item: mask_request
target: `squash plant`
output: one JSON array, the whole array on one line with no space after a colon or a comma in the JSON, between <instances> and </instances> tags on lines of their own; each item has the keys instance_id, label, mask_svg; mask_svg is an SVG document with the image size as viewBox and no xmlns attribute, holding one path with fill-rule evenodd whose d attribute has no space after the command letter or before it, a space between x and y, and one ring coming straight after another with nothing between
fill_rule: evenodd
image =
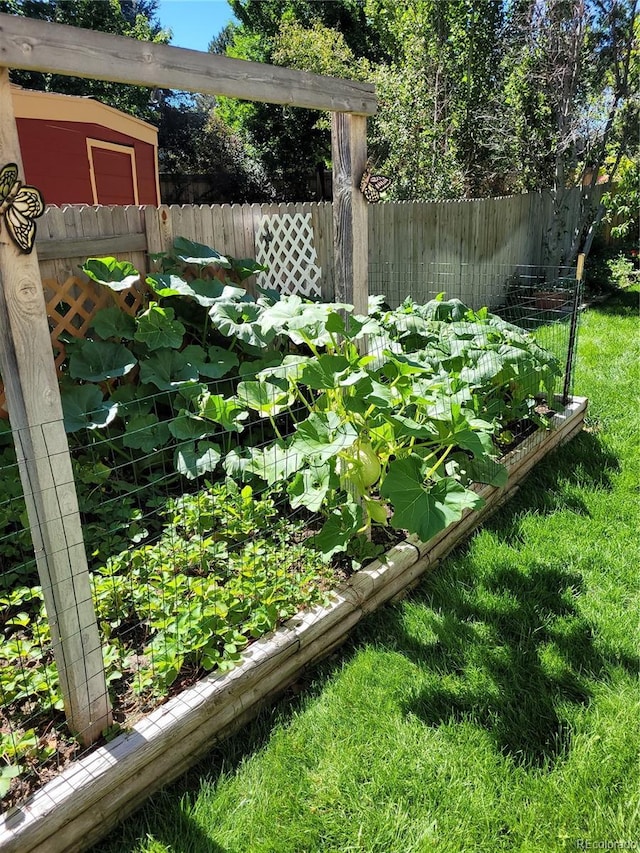
<instances>
[{"instance_id":1,"label":"squash plant","mask_svg":"<svg viewBox=\"0 0 640 853\"><path fill-rule=\"evenodd\" d=\"M390 525L428 539L481 501L469 487L472 482L504 483L496 439L511 422L533 415L537 394L551 399L558 368L552 356L537 346L530 336L485 310L473 312L458 300L437 299L421 307L408 300L395 311L383 311L381 298L373 298L369 317L354 316L351 305L317 303L294 296L263 293L254 300L236 281L257 268L246 261L236 263L235 280L221 280L234 264L209 247L178 239L173 253L163 258L163 272L147 276L150 297L136 317L128 317L113 306L96 315L93 338L72 342L63 399L67 429L106 432L118 451L139 451L132 459L137 483L143 475L153 482L154 468L173 463L174 477L228 476L243 483L261 482L284 488L293 509L304 507L325 517L314 543L327 558L348 548L371 524ZM135 270L112 259L89 259L84 272L112 290L129 286Z\"/></svg>"}]
</instances>

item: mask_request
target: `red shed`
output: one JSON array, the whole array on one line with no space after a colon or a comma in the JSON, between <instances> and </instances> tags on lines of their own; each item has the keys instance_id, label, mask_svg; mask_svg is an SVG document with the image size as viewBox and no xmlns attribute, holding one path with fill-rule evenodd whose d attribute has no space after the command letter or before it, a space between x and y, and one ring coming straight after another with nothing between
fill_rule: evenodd
<instances>
[{"instance_id":1,"label":"red shed","mask_svg":"<svg viewBox=\"0 0 640 853\"><path fill-rule=\"evenodd\" d=\"M95 204L110 205L139 204L160 205L157 147L157 128L145 122L90 98L24 89L12 85L12 95L26 182L39 188L47 204Z\"/></svg>"}]
</instances>

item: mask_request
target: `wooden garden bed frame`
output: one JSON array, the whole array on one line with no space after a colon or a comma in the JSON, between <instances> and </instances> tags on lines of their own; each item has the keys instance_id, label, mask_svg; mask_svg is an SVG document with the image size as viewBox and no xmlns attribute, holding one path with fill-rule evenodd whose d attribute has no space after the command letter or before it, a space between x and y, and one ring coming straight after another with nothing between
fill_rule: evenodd
<instances>
[{"instance_id":1,"label":"wooden garden bed frame","mask_svg":"<svg viewBox=\"0 0 640 853\"><path fill-rule=\"evenodd\" d=\"M520 487L522 481L539 460L581 431L588 400L574 397L554 419L550 431L534 433L502 459L509 473L506 487L477 486L486 503L480 511L466 511L461 519L424 544L414 536L393 547L385 556L355 574L333 594L330 604L298 614L279 629L250 645L239 665L228 673L211 675L166 703L134 726L132 730L73 764L32 796L24 806L13 809L0 819L0 853L79 853L95 843L141 804L151 793L176 778L212 748L255 716L263 705L277 697L299 676L301 670L320 660L345 641L350 631L362 618L412 586L422 574L436 565Z\"/></svg>"}]
</instances>

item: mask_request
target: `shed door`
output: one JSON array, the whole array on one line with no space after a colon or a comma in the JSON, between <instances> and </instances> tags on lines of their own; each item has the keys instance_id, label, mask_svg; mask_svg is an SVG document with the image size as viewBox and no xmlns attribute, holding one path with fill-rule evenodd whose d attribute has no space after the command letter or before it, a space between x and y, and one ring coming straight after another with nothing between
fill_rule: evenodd
<instances>
[{"instance_id":1,"label":"shed door","mask_svg":"<svg viewBox=\"0 0 640 853\"><path fill-rule=\"evenodd\" d=\"M133 148L97 140L87 140L94 200L94 204L109 205L115 205L138 204L138 197L135 152Z\"/></svg>"}]
</instances>

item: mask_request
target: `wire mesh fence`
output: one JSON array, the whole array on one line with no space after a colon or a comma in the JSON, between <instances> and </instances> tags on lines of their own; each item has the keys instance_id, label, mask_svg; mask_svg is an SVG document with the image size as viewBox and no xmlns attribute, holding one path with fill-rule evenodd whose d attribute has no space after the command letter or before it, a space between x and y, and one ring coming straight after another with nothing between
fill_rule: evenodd
<instances>
[{"instance_id":1,"label":"wire mesh fence","mask_svg":"<svg viewBox=\"0 0 640 853\"><path fill-rule=\"evenodd\" d=\"M468 263L453 264L449 263L403 264L394 263L369 265L369 293L384 294L388 306L395 308L408 298L423 304L443 293L447 299L456 298L475 310L484 306L509 322L532 334L540 345L550 350L563 366L562 389L565 397L572 393L574 349L582 290L582 282L576 278L576 267L560 266L483 264L482 267Z\"/></svg>"},{"instance_id":2,"label":"wire mesh fence","mask_svg":"<svg viewBox=\"0 0 640 853\"><path fill-rule=\"evenodd\" d=\"M56 547L69 563L69 578L45 588L37 531L30 527L10 428L2 430L0 528L1 591L3 610L0 692L5 803L10 807L85 749L83 733L66 723L64 679L82 670L86 627L81 617L61 644L57 635L69 612L84 614L99 634L102 674L85 667L85 680L103 677L115 731L208 672L234 667L245 647L301 609L322 603L341 580L410 531L425 541L467 509L479 507L473 483L504 484L499 457L547 420L569 379L580 285L569 276L548 281L542 271L500 270L495 282L484 277L470 294L467 269L396 269L372 269L370 291L377 294L368 321L301 298L251 300L237 287L224 297L187 298L195 283L143 303L133 318L114 305L104 309L86 340L69 342L61 392L88 569L76 563L72 545L63 534ZM90 582L86 594L74 580L77 574Z\"/></svg>"}]
</instances>

